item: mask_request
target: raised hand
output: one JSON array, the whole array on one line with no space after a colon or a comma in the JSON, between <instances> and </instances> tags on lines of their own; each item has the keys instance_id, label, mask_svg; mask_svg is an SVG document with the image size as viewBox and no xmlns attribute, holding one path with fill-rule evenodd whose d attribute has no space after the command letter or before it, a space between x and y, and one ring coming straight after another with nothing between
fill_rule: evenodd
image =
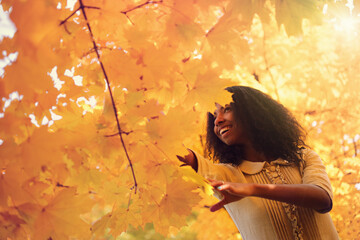
<instances>
[{"instance_id":1,"label":"raised hand","mask_svg":"<svg viewBox=\"0 0 360 240\"><path fill-rule=\"evenodd\" d=\"M184 162L185 163L181 166L186 165L190 165L196 172L198 168L198 163L195 155L192 151L188 149L189 154L185 156L181 156L177 155L177 158L182 162Z\"/></svg>"}]
</instances>

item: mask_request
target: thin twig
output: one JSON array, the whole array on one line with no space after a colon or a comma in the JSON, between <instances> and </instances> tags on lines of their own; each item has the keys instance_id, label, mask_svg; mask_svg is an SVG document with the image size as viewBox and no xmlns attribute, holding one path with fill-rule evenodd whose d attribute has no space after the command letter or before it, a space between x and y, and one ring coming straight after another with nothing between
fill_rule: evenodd
<instances>
[{"instance_id":1,"label":"thin twig","mask_svg":"<svg viewBox=\"0 0 360 240\"><path fill-rule=\"evenodd\" d=\"M328 109L319 110L321 111L315 110L309 110L305 112L304 111L304 115L313 115L322 114L327 112L331 112L337 109L335 108L326 108Z\"/></svg>"},{"instance_id":2,"label":"thin twig","mask_svg":"<svg viewBox=\"0 0 360 240\"><path fill-rule=\"evenodd\" d=\"M79 0L81 10L85 20L93 45L98 60L104 76L106 81L107 87L109 91L114 112L117 125L118 133L127 159L132 172L134 183L134 185L135 195L137 191L137 182L132 162L130 158L122 135L123 132L120 125L119 119L115 102L110 85L110 83L102 61L100 57L99 51L91 28L86 14L84 5L82 1L83 0Z\"/></svg>"},{"instance_id":3,"label":"thin twig","mask_svg":"<svg viewBox=\"0 0 360 240\"><path fill-rule=\"evenodd\" d=\"M58 182L56 183L56 187L70 188L69 187L71 186L64 185Z\"/></svg>"},{"instance_id":4,"label":"thin twig","mask_svg":"<svg viewBox=\"0 0 360 240\"><path fill-rule=\"evenodd\" d=\"M137 9L144 7L145 5L152 4L156 4L161 3L164 1L162 0L155 1L149 0L144 3L136 6L127 10L123 11L121 11L121 13L126 15L128 13Z\"/></svg>"},{"instance_id":5,"label":"thin twig","mask_svg":"<svg viewBox=\"0 0 360 240\"><path fill-rule=\"evenodd\" d=\"M86 57L87 56L96 51L95 49L91 48L89 51L84 54L83 54L82 58ZM98 50L105 49L109 50L110 51L114 50L114 48L108 47L98 47Z\"/></svg>"},{"instance_id":6,"label":"thin twig","mask_svg":"<svg viewBox=\"0 0 360 240\"><path fill-rule=\"evenodd\" d=\"M70 14L67 18L60 22L59 26L60 24L60 26L67 22L74 14L82 8L97 9L99 10L100 9L99 7L89 6L85 6L81 7L81 6L79 7Z\"/></svg>"},{"instance_id":7,"label":"thin twig","mask_svg":"<svg viewBox=\"0 0 360 240\"><path fill-rule=\"evenodd\" d=\"M113 137L119 135L119 131L118 133L107 135L103 135L106 137ZM128 135L134 131L131 131L127 132L123 131L120 133L127 135Z\"/></svg>"},{"instance_id":8,"label":"thin twig","mask_svg":"<svg viewBox=\"0 0 360 240\"><path fill-rule=\"evenodd\" d=\"M127 10L121 11L122 15L123 13L131 23L133 25L135 25L133 21L131 20L127 14L130 12L134 11L135 10L143 7L150 4L154 4L163 3L163 0L153 1L151 0L147 0L146 2L131 8Z\"/></svg>"},{"instance_id":9,"label":"thin twig","mask_svg":"<svg viewBox=\"0 0 360 240\"><path fill-rule=\"evenodd\" d=\"M62 25L66 22L75 14L76 14L77 11L80 10L80 7L79 7L71 13L68 17L61 21L59 25L61 26Z\"/></svg>"}]
</instances>

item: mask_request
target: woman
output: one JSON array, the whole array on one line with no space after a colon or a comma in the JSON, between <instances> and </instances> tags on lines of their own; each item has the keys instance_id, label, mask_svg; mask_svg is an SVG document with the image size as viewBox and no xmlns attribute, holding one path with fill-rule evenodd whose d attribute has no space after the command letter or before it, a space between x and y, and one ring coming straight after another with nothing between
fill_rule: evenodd
<instances>
[{"instance_id":1,"label":"woman","mask_svg":"<svg viewBox=\"0 0 360 240\"><path fill-rule=\"evenodd\" d=\"M317 154L311 150L307 149L304 141L305 135L301 126L285 107L272 99L267 95L253 88L241 86L235 86L225 89L232 94L233 102L224 106L217 104L214 114L208 113L207 142L206 148L208 155L220 163L215 164L205 159L200 155L191 151L184 157L179 157L181 161L192 166L200 174L210 179L211 185L216 188L221 201L211 207L211 211L216 211L224 206L232 218L244 239L339 239L336 230L328 212L332 209L332 191L329 179L321 160Z\"/></svg>"}]
</instances>

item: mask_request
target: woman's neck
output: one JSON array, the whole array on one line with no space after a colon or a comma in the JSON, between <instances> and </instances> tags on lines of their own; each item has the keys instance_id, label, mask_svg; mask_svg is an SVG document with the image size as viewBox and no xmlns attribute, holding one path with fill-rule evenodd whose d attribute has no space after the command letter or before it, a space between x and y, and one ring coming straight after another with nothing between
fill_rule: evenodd
<instances>
[{"instance_id":1,"label":"woman's neck","mask_svg":"<svg viewBox=\"0 0 360 240\"><path fill-rule=\"evenodd\" d=\"M258 152L250 145L245 145L244 148L245 159L248 161L255 162L262 162L266 161L269 162L275 159L270 158L265 156L265 154Z\"/></svg>"}]
</instances>

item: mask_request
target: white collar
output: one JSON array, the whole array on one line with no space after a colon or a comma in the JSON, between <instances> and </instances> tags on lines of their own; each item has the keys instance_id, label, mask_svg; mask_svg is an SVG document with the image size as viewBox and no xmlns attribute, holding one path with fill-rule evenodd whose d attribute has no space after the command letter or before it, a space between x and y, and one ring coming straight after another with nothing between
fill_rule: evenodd
<instances>
[{"instance_id":1,"label":"white collar","mask_svg":"<svg viewBox=\"0 0 360 240\"><path fill-rule=\"evenodd\" d=\"M239 166L240 170L243 172L247 174L255 174L260 172L263 168L265 164L265 162L254 162L246 160L243 160Z\"/></svg>"}]
</instances>

